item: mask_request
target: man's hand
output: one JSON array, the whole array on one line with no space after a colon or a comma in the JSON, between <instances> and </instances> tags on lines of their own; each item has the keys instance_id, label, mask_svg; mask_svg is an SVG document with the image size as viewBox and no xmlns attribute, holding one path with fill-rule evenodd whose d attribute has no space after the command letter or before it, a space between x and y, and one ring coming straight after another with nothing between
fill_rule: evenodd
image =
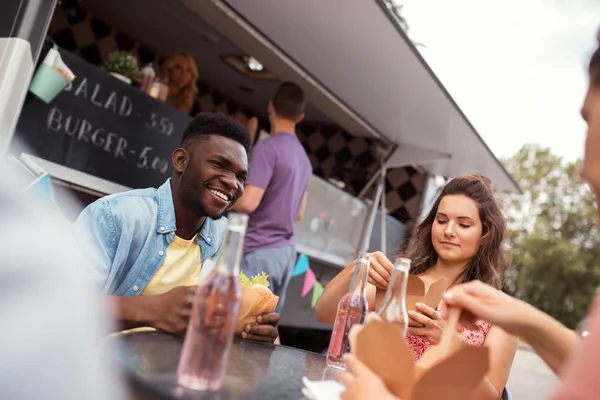
<instances>
[{"instance_id":1,"label":"man's hand","mask_svg":"<svg viewBox=\"0 0 600 400\"><path fill-rule=\"evenodd\" d=\"M424 325L424 327L409 327L408 332L416 336L423 337L433 345L437 345L441 339L442 332L447 322L441 318L441 313L426 305L421 303L417 303L416 306L417 311L409 311L408 313L409 317L415 321Z\"/></svg>"},{"instance_id":2,"label":"man's hand","mask_svg":"<svg viewBox=\"0 0 600 400\"><path fill-rule=\"evenodd\" d=\"M345 391L341 393L340 400L400 400L388 391L380 377L373 372L352 354L345 354L344 359L348 368L348 372L344 372L341 377L341 383L346 387Z\"/></svg>"},{"instance_id":3,"label":"man's hand","mask_svg":"<svg viewBox=\"0 0 600 400\"><path fill-rule=\"evenodd\" d=\"M266 313L257 317L257 324L248 324L245 329L241 334L242 337L248 339L258 341L273 343L279 335L277 327L280 321L280 315L274 312L272 313Z\"/></svg>"},{"instance_id":4,"label":"man's hand","mask_svg":"<svg viewBox=\"0 0 600 400\"><path fill-rule=\"evenodd\" d=\"M180 286L160 295L147 296L148 302L148 309L150 325L155 328L163 331L180 335L185 335L192 308L196 286Z\"/></svg>"}]
</instances>

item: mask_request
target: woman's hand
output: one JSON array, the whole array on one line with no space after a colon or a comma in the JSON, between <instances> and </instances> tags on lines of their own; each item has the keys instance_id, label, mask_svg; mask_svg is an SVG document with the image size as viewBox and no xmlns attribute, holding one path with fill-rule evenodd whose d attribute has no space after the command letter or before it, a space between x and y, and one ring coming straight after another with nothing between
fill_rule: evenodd
<instances>
[{"instance_id":1,"label":"woman's hand","mask_svg":"<svg viewBox=\"0 0 600 400\"><path fill-rule=\"evenodd\" d=\"M342 297L346 294L356 268L356 260L347 266L326 285L323 292L316 305L315 312L318 321L330 324L334 322L339 302ZM387 289L394 266L385 256L382 252L371 252L367 291L368 302L370 311L375 310L376 300L376 289L384 291Z\"/></svg>"},{"instance_id":2,"label":"woman's hand","mask_svg":"<svg viewBox=\"0 0 600 400\"><path fill-rule=\"evenodd\" d=\"M368 282L380 289L386 290L388 286L394 266L390 261L382 252L378 251L371 253L369 273Z\"/></svg>"},{"instance_id":3,"label":"woman's hand","mask_svg":"<svg viewBox=\"0 0 600 400\"><path fill-rule=\"evenodd\" d=\"M345 391L341 393L340 398L342 400L400 400L388 391L383 381L377 375L361 362L353 354L347 354L343 357L349 370L341 375L341 383L346 387Z\"/></svg>"},{"instance_id":4,"label":"woman's hand","mask_svg":"<svg viewBox=\"0 0 600 400\"><path fill-rule=\"evenodd\" d=\"M494 288L479 281L471 281L448 290L443 297L442 317L447 318L448 307L457 307L463 310L459 325L472 330L476 321L482 319L501 328L508 333L517 336L525 336L528 324L540 312L523 301L514 298Z\"/></svg>"},{"instance_id":5,"label":"woman's hand","mask_svg":"<svg viewBox=\"0 0 600 400\"><path fill-rule=\"evenodd\" d=\"M417 302L416 307L418 311L409 311L408 313L409 317L415 321L424 325L424 327L409 327L408 332L416 336L422 337L428 341L433 345L436 345L440 342L443 330L447 322L441 317L441 313L430 307L424 304L418 303Z\"/></svg>"}]
</instances>

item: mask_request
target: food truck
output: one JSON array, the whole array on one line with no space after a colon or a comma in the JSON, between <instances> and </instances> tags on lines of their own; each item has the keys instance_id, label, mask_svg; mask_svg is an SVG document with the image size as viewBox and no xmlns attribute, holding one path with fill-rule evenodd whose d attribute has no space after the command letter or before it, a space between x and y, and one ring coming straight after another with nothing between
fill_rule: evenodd
<instances>
[{"instance_id":1,"label":"food truck","mask_svg":"<svg viewBox=\"0 0 600 400\"><path fill-rule=\"evenodd\" d=\"M289 287L281 324L282 340L293 345L297 337L313 337L314 347L325 347L331 326L316 322L313 309L322 287L363 249L397 255L414 228L436 177L450 178L467 172L489 175L496 190L518 192L518 185L495 157L414 46L384 0L305 1L187 0L45 0L37 8L22 0L7 0L0 30L0 130L0 149L2 155L51 174L58 205L63 195L76 196L80 208L63 212L70 219L98 197L131 189L160 185L171 173L170 156L191 116L109 73L102 68L111 54L120 50L135 56L141 66L152 65L157 69L169 54L182 50L192 54L198 67L197 100L201 111L220 112L260 120L256 140L268 133L267 104L281 80L295 81L305 90L310 105L297 133L314 167L304 219L296 225L296 245L300 260ZM75 77L48 103L31 94L31 85L49 48L43 45L48 38Z\"/></svg>"}]
</instances>

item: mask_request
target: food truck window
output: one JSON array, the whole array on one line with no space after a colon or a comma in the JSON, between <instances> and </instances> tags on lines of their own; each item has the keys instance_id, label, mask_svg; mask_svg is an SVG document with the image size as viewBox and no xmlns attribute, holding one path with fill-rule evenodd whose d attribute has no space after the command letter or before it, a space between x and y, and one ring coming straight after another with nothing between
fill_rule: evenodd
<instances>
[{"instance_id":1,"label":"food truck window","mask_svg":"<svg viewBox=\"0 0 600 400\"><path fill-rule=\"evenodd\" d=\"M87 103L83 102L77 107L89 107L90 113L95 106L97 113L103 108L90 103L104 103L104 107L123 107L119 110L127 113L130 100L135 97L135 105L143 117L136 121L98 114L93 118L84 118L79 114L71 118L69 128L74 128L78 115L86 130L90 128L82 119L91 123L102 122L99 128L106 130L105 121L114 122L114 133L122 135L137 154L128 163L133 179L118 183L127 187L141 187L158 184L169 172L151 177L153 171L164 170L165 163L169 164L169 151L159 148L172 146L186 122L186 115L178 110L166 111L153 103L152 98L144 100L140 95L141 75L139 82L128 85L113 77L103 77L103 84L99 88L88 79L86 88L80 88L81 81L94 66L94 76L104 73L107 60L116 52L124 52L136 58L140 71L151 63L157 76L161 75L164 63L170 55L182 52L192 55L198 74L194 105L197 111L223 112L232 115L246 123L253 117L258 117L257 132L269 130L267 118L267 104L280 81L258 60L236 45L200 16L192 12L182 3L133 0L126 2L115 0L88 0L84 1L63 1L57 6L49 27L48 36L65 52L91 65L74 83L72 94L79 89L77 100L87 93ZM315 175L329 181L337 182L348 194L357 195L378 168L377 141L371 138L357 137L343 130L321 110L309 104L305 120L298 128L298 135L310 158ZM386 203L392 215L402 222L412 222L418 215L421 195L427 175L410 167L389 170ZM65 136L55 135L48 143L64 156L70 147ZM118 156L123 154L123 142L111 137L109 150ZM102 175L110 181L117 172L105 171L97 165L84 172ZM172 141L146 141L150 136L171 133ZM138 165L149 166L144 178L138 180ZM82 146L79 158L99 153ZM70 115L54 113L55 120L64 119L64 123ZM42 115L47 118L51 110L49 106ZM146 147L153 147L144 156L140 157ZM107 101L114 91L114 104ZM107 155L102 155L104 162L111 163Z\"/></svg>"}]
</instances>

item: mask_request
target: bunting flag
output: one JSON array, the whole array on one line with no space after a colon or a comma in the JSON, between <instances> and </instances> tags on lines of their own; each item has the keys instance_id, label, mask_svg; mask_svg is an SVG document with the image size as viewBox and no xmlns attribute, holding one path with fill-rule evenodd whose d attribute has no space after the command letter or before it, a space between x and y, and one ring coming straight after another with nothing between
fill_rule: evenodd
<instances>
[{"instance_id":1,"label":"bunting flag","mask_svg":"<svg viewBox=\"0 0 600 400\"><path fill-rule=\"evenodd\" d=\"M324 289L322 284L318 281L316 281L313 288L312 300L311 304L311 308L314 309Z\"/></svg>"},{"instance_id":2,"label":"bunting flag","mask_svg":"<svg viewBox=\"0 0 600 400\"><path fill-rule=\"evenodd\" d=\"M303 274L309 270L309 262L308 257L304 254L300 254L300 255L294 268L291 276L292 278Z\"/></svg>"},{"instance_id":3,"label":"bunting flag","mask_svg":"<svg viewBox=\"0 0 600 400\"><path fill-rule=\"evenodd\" d=\"M308 258L306 254L300 254L300 255L292 272L292 278L305 274L301 296L306 297L311 290L313 291L311 303L311 307L313 310L324 289L323 285L318 281L314 272L310 267Z\"/></svg>"},{"instance_id":4,"label":"bunting flag","mask_svg":"<svg viewBox=\"0 0 600 400\"><path fill-rule=\"evenodd\" d=\"M53 194L51 181L51 177L48 173L44 173L44 174L40 176L28 186L25 190L25 192L31 193L35 196L37 200L42 202L45 206L54 206L55 203Z\"/></svg>"},{"instance_id":5,"label":"bunting flag","mask_svg":"<svg viewBox=\"0 0 600 400\"><path fill-rule=\"evenodd\" d=\"M308 294L315 284L316 280L316 277L313 271L309 268L306 272L301 296L304 297Z\"/></svg>"}]
</instances>

